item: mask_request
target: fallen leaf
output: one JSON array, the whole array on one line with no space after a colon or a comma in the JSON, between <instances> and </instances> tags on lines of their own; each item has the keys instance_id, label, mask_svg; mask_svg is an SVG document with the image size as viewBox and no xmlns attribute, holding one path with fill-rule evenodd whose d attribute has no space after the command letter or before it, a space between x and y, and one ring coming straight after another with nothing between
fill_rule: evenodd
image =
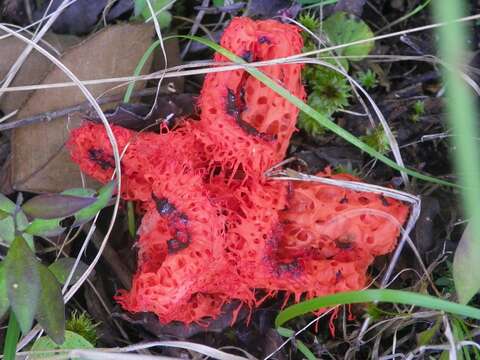
<instances>
[{"instance_id":1,"label":"fallen leaf","mask_svg":"<svg viewBox=\"0 0 480 360\"><path fill-rule=\"evenodd\" d=\"M12 183L15 189L34 192L60 192L64 189L82 185L78 167L71 162L70 157L64 146L70 129L80 124L81 116L72 116L13 130L12 138L12 160L11 169ZM149 25L123 24L109 27L95 34L79 45L69 49L60 60L81 79L97 79L132 75L137 63L152 42L153 27ZM22 118L49 111L58 110L78 104L85 100L84 96L77 87L36 90L16 116ZM60 69L54 68L43 81L44 84L70 81ZM88 87L94 96L99 96L115 86L111 84L100 84ZM125 90L120 88L108 92L109 95L121 93ZM151 63L147 63L143 71L149 71ZM145 83L138 83L142 87ZM106 109L112 105L105 105Z\"/></svg>"},{"instance_id":2,"label":"fallen leaf","mask_svg":"<svg viewBox=\"0 0 480 360\"><path fill-rule=\"evenodd\" d=\"M52 28L55 32L63 34L69 34L82 35L90 32L102 18L105 8L109 2L108 0L78 0L71 5L67 7L53 24ZM125 13L133 10L133 4L132 0L117 0L107 13L107 20L111 21L119 17ZM63 3L63 0L55 0L51 1L44 1L42 6L37 10L33 12L33 21L39 20L44 16L48 8L48 15L57 10L59 6Z\"/></svg>"},{"instance_id":3,"label":"fallen leaf","mask_svg":"<svg viewBox=\"0 0 480 360\"><path fill-rule=\"evenodd\" d=\"M17 86L35 84L41 82L49 71L53 68L53 65L48 59L34 49L29 55L16 75L10 86ZM27 45L22 41L12 36L5 38L6 34L0 30L0 79L4 79L7 74ZM51 33L47 33L39 45L53 54L55 54L51 47L55 48L60 54L68 47L78 43L81 39L71 36L62 36ZM34 91L9 92L4 94L0 98L0 108L6 115L20 108Z\"/></svg>"}]
</instances>

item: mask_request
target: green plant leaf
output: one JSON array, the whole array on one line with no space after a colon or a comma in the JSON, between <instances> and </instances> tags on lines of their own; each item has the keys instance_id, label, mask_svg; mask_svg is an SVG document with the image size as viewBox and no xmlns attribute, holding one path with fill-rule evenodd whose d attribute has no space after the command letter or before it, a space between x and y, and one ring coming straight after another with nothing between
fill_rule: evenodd
<instances>
[{"instance_id":1,"label":"green plant leaf","mask_svg":"<svg viewBox=\"0 0 480 360\"><path fill-rule=\"evenodd\" d=\"M12 214L14 213L16 206L14 202L9 199L4 195L0 193L0 210L7 213Z\"/></svg>"},{"instance_id":2,"label":"green plant leaf","mask_svg":"<svg viewBox=\"0 0 480 360\"><path fill-rule=\"evenodd\" d=\"M73 214L74 218L73 226L77 226L83 224L91 219L102 209L107 206L113 194L115 183L116 182L112 181L105 185L99 190L94 202L90 205L80 210ZM64 218L57 218L55 219L34 219L25 230L24 232L32 235L43 236L54 235L63 232L67 226L61 223ZM69 195L79 197L93 198L96 193L95 191L90 189L74 188L62 192L62 195Z\"/></svg>"},{"instance_id":3,"label":"green plant leaf","mask_svg":"<svg viewBox=\"0 0 480 360\"><path fill-rule=\"evenodd\" d=\"M480 287L480 278L477 276L472 276L472 269L477 268L480 263L480 253L475 251L477 238L472 235L472 227L470 223L464 231L462 235L454 255L453 266L453 276L457 293L461 303L466 303L475 295Z\"/></svg>"},{"instance_id":4,"label":"green plant leaf","mask_svg":"<svg viewBox=\"0 0 480 360\"><path fill-rule=\"evenodd\" d=\"M331 42L335 45L340 45L361 40L372 38L375 36L367 24L360 19L352 15L345 12L338 12L327 18L323 23L323 29ZM361 60L370 53L374 46L374 41L366 42L367 43L357 44L336 50L339 55L348 56L352 56L351 61L357 61Z\"/></svg>"},{"instance_id":5,"label":"green plant leaf","mask_svg":"<svg viewBox=\"0 0 480 360\"><path fill-rule=\"evenodd\" d=\"M56 278L44 264L38 264L38 270L40 278L40 283L41 287L36 316L36 319L46 332L49 337L57 344L61 344L64 342L65 322L65 307L61 290L60 285Z\"/></svg>"},{"instance_id":6,"label":"green plant leaf","mask_svg":"<svg viewBox=\"0 0 480 360\"><path fill-rule=\"evenodd\" d=\"M15 226L13 218L13 216L9 215L0 220L0 241L5 242L3 243L9 244L14 240L15 236Z\"/></svg>"},{"instance_id":7,"label":"green plant leaf","mask_svg":"<svg viewBox=\"0 0 480 360\"><path fill-rule=\"evenodd\" d=\"M434 324L433 326L432 326L428 329L421 332L417 334L417 345L420 346L425 346L430 344L435 336L439 333L440 328L441 324L442 324L441 319L437 319Z\"/></svg>"},{"instance_id":8,"label":"green plant leaf","mask_svg":"<svg viewBox=\"0 0 480 360\"><path fill-rule=\"evenodd\" d=\"M142 12L147 5L146 2L146 0L134 0L134 17L138 17Z\"/></svg>"},{"instance_id":9,"label":"green plant leaf","mask_svg":"<svg viewBox=\"0 0 480 360\"><path fill-rule=\"evenodd\" d=\"M25 233L32 235L41 236L50 236L57 235L65 230L65 228L61 226L61 219L34 219L25 230Z\"/></svg>"},{"instance_id":10,"label":"green plant leaf","mask_svg":"<svg viewBox=\"0 0 480 360\"><path fill-rule=\"evenodd\" d=\"M315 356L301 340L296 340L296 345L298 350L309 360L317 360L316 356Z\"/></svg>"},{"instance_id":11,"label":"green plant leaf","mask_svg":"<svg viewBox=\"0 0 480 360\"><path fill-rule=\"evenodd\" d=\"M304 343L300 340L295 339L295 344L298 350L309 360L316 360L316 356L312 353ZM295 335L295 333L293 330L281 327L280 327L276 329L278 330L277 331L281 336L289 338Z\"/></svg>"},{"instance_id":12,"label":"green plant leaf","mask_svg":"<svg viewBox=\"0 0 480 360\"><path fill-rule=\"evenodd\" d=\"M22 331L25 335L29 331L32 326L38 303L38 298L40 294L40 276L38 272L38 263L33 252L26 242L22 237L17 236L12 243L4 262L4 268L6 279L8 299Z\"/></svg>"},{"instance_id":13,"label":"green plant leaf","mask_svg":"<svg viewBox=\"0 0 480 360\"><path fill-rule=\"evenodd\" d=\"M438 29L440 54L444 63L449 65L443 68L444 72L444 82L448 84L446 94L446 107L450 127L452 131L452 145L454 149L454 163L459 182L462 186L462 195L465 217L469 219L469 225L470 229L460 243L455 253L453 267L453 276L460 303L467 303L480 289L480 283L478 276L480 269L480 204L478 200L480 196L480 154L476 140L480 135L478 124L476 98L473 94L471 88L461 73L464 69L464 57L460 54L464 54L469 50L466 44L469 37L465 26L454 22L454 20L463 17L467 12L466 1L456 1L456 3L432 1L433 12L437 21L446 24Z\"/></svg>"},{"instance_id":14,"label":"green plant leaf","mask_svg":"<svg viewBox=\"0 0 480 360\"><path fill-rule=\"evenodd\" d=\"M64 285L73 267L76 260L75 258L65 257L66 258L61 258L56 261L49 266L49 270L62 285ZM76 282L87 269L89 267L81 261L80 261L72 277L71 283Z\"/></svg>"},{"instance_id":15,"label":"green plant leaf","mask_svg":"<svg viewBox=\"0 0 480 360\"><path fill-rule=\"evenodd\" d=\"M280 312L275 321L276 327L280 327L286 322L296 317L307 314L320 309L333 306L340 305L378 301L379 302L394 303L412 305L443 311L480 320L480 309L440 299L430 296L411 292L396 290L384 289L380 290L367 290L343 292L331 295L319 297L293 305Z\"/></svg>"},{"instance_id":16,"label":"green plant leaf","mask_svg":"<svg viewBox=\"0 0 480 360\"><path fill-rule=\"evenodd\" d=\"M15 228L15 222L13 219L14 214L16 213L16 223L18 232L22 232L29 224L28 220L26 216L21 209L16 209L16 204L10 200L2 194L0 194L0 242L3 242L8 245L13 241L16 235ZM33 237L30 235L24 235L25 240L33 250Z\"/></svg>"},{"instance_id":17,"label":"green plant leaf","mask_svg":"<svg viewBox=\"0 0 480 360\"><path fill-rule=\"evenodd\" d=\"M4 267L4 263L2 261L0 264L0 318L3 317L8 310L10 306L9 303L7 290L6 279Z\"/></svg>"},{"instance_id":18,"label":"green plant leaf","mask_svg":"<svg viewBox=\"0 0 480 360\"><path fill-rule=\"evenodd\" d=\"M40 359L47 359L52 357L52 353L51 350L57 350L80 349L91 349L95 347L81 336L75 333L70 331L65 331L65 341L60 345L56 344L53 340L46 336L37 339L33 345L31 351L36 352L29 357L33 360ZM43 350L45 353L41 354Z\"/></svg>"},{"instance_id":19,"label":"green plant leaf","mask_svg":"<svg viewBox=\"0 0 480 360\"><path fill-rule=\"evenodd\" d=\"M303 102L301 99L293 95L287 90L256 68L251 66L246 66L245 70L257 79L274 91L293 104L302 111L313 118L326 128L344 139L361 150L396 170L404 172L409 175L422 180L450 187L459 187L459 185L444 180L438 179L398 165L397 163L369 146L340 126L333 122L317 111ZM183 38L196 41L205 45L211 48L235 63L247 65L245 61L231 52L210 40L195 36L179 35L165 37L164 41L175 38Z\"/></svg>"},{"instance_id":20,"label":"green plant leaf","mask_svg":"<svg viewBox=\"0 0 480 360\"><path fill-rule=\"evenodd\" d=\"M171 13L166 10L172 6L166 6L171 0L151 0L152 9L153 9L154 14L161 10L163 10L157 14L157 19L159 24L162 29L166 28L170 25L172 18ZM149 7L146 2L141 13L142 17L146 20L151 18L152 14Z\"/></svg>"},{"instance_id":21,"label":"green plant leaf","mask_svg":"<svg viewBox=\"0 0 480 360\"><path fill-rule=\"evenodd\" d=\"M101 210L107 206L113 194L115 187L115 182L116 181L112 180L99 189L96 197L96 201L88 207L84 208L74 214L76 219L75 224L78 225L83 223L91 219ZM71 194L69 191L65 191L64 194ZM76 190L71 190L72 192Z\"/></svg>"},{"instance_id":22,"label":"green plant leaf","mask_svg":"<svg viewBox=\"0 0 480 360\"><path fill-rule=\"evenodd\" d=\"M61 194L43 194L34 197L22 205L23 211L32 218L45 219L53 219L71 216L79 211L92 205L97 200L93 197L84 197Z\"/></svg>"},{"instance_id":23,"label":"green plant leaf","mask_svg":"<svg viewBox=\"0 0 480 360\"><path fill-rule=\"evenodd\" d=\"M279 334L284 337L290 337L294 336L295 332L292 330L287 328L281 327L279 327L276 329Z\"/></svg>"}]
</instances>

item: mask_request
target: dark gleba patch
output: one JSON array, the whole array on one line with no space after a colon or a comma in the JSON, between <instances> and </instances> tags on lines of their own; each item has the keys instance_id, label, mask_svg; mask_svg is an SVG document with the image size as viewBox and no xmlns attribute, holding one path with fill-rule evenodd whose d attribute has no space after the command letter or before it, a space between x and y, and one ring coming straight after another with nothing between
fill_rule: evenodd
<instances>
[{"instance_id":1,"label":"dark gleba patch","mask_svg":"<svg viewBox=\"0 0 480 360\"><path fill-rule=\"evenodd\" d=\"M287 275L298 276L303 272L303 268L299 262L296 259L288 263L278 263L276 267L276 272L277 276Z\"/></svg>"},{"instance_id":2,"label":"dark gleba patch","mask_svg":"<svg viewBox=\"0 0 480 360\"><path fill-rule=\"evenodd\" d=\"M174 234L174 237L167 241L167 247L170 254L176 253L188 247L191 241L190 234L188 228L188 216L182 212L178 211L176 207L164 197L158 198L153 195L152 196L155 202L156 208L159 215L166 218L168 222L169 231Z\"/></svg>"},{"instance_id":3,"label":"dark gleba patch","mask_svg":"<svg viewBox=\"0 0 480 360\"><path fill-rule=\"evenodd\" d=\"M153 195L156 206L158 213L163 216L172 214L172 213L176 211L176 209L174 205L169 202L167 198L157 198Z\"/></svg>"},{"instance_id":4,"label":"dark gleba patch","mask_svg":"<svg viewBox=\"0 0 480 360\"><path fill-rule=\"evenodd\" d=\"M233 90L228 88L227 91L227 97L226 110L227 114L233 117L235 121L244 132L249 135L253 136L258 137L266 141L272 141L276 140L276 136L260 132L254 127L248 123L241 119L241 112L245 109L244 92L242 89L240 92L240 96L237 96Z\"/></svg>"},{"instance_id":5,"label":"dark gleba patch","mask_svg":"<svg viewBox=\"0 0 480 360\"><path fill-rule=\"evenodd\" d=\"M114 160L113 156L105 153L104 151L105 150L92 148L88 150L88 156L90 160L94 162L98 165L104 170L112 169L116 166L114 164Z\"/></svg>"},{"instance_id":6,"label":"dark gleba patch","mask_svg":"<svg viewBox=\"0 0 480 360\"><path fill-rule=\"evenodd\" d=\"M169 254L173 254L178 252L188 247L190 243L190 241L182 242L175 238L173 238L167 241L168 252Z\"/></svg>"}]
</instances>

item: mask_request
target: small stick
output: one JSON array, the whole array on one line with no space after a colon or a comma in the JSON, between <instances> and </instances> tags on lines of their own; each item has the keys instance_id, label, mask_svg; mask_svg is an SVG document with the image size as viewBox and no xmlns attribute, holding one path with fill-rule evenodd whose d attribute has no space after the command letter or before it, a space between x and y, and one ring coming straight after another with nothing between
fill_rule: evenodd
<instances>
[{"instance_id":1,"label":"small stick","mask_svg":"<svg viewBox=\"0 0 480 360\"><path fill-rule=\"evenodd\" d=\"M0 124L0 131L9 130L43 122L49 122L53 120L67 115L74 112L80 112L89 110L91 107L90 102L86 101L82 103L62 109L42 113L29 117L9 122L4 124ZM122 94L109 96L103 97L98 100L97 101L99 105L120 101L124 98ZM132 94L132 97L137 98L144 96L154 95L156 92L156 88L149 88L137 91Z\"/></svg>"}]
</instances>

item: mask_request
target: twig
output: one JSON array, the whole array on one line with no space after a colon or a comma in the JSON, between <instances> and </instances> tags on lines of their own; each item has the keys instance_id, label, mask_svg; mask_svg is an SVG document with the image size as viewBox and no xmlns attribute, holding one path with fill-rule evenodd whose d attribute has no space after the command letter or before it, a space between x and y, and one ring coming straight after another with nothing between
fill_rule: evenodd
<instances>
[{"instance_id":1,"label":"twig","mask_svg":"<svg viewBox=\"0 0 480 360\"><path fill-rule=\"evenodd\" d=\"M46 112L29 117L9 122L4 124L0 124L0 131L9 130L43 122L49 122L53 120L67 115L74 112L80 112L89 110L91 107L90 102L86 101L80 104L62 109ZM101 105L122 100L123 96L121 93L117 95L108 96L98 99L97 103ZM157 92L155 88L149 88L137 91L132 94L132 97L137 98L145 96L153 95Z\"/></svg>"},{"instance_id":2,"label":"twig","mask_svg":"<svg viewBox=\"0 0 480 360\"><path fill-rule=\"evenodd\" d=\"M200 10L197 14L195 21L191 29L190 34L191 36L195 35L198 30L200 24L205 14L205 10ZM181 59L184 59L190 48L192 42L193 41L189 40L182 51L180 55ZM201 6L202 7L204 8L209 6L209 0L203 0Z\"/></svg>"}]
</instances>

